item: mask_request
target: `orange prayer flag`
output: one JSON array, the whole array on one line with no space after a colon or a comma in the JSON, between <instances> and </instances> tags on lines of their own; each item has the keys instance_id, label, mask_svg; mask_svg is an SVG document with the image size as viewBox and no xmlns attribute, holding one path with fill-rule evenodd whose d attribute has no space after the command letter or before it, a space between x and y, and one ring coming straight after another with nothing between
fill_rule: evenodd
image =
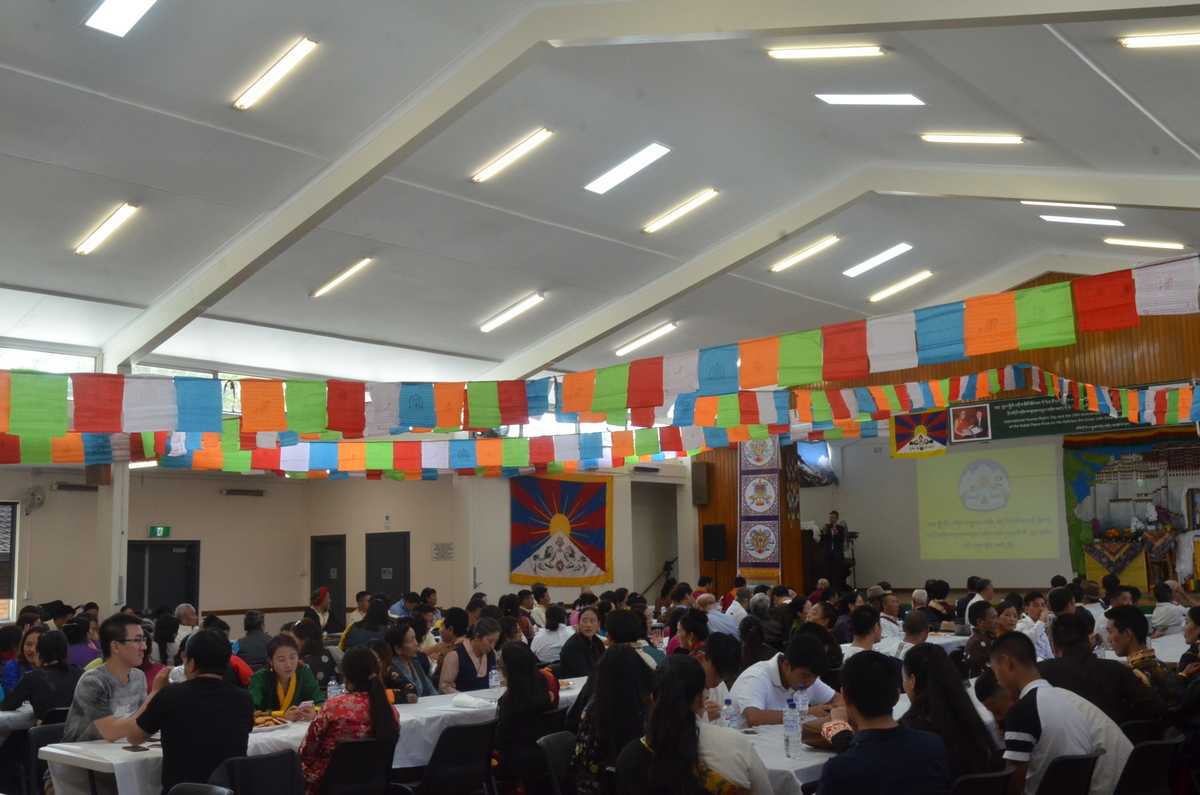
<instances>
[{"instance_id":1,"label":"orange prayer flag","mask_svg":"<svg viewBox=\"0 0 1200 795\"><path fill-rule=\"evenodd\" d=\"M477 466L488 467L498 467L502 466L503 460L503 439L478 439L476 442L476 460Z\"/></svg>"},{"instance_id":2,"label":"orange prayer flag","mask_svg":"<svg viewBox=\"0 0 1200 795\"><path fill-rule=\"evenodd\" d=\"M0 373L0 433L7 433L9 429L11 378L10 371L2 370Z\"/></svg>"},{"instance_id":3,"label":"orange prayer flag","mask_svg":"<svg viewBox=\"0 0 1200 795\"><path fill-rule=\"evenodd\" d=\"M283 379L241 379L238 383L241 395L242 419L242 432L275 432L287 430Z\"/></svg>"},{"instance_id":4,"label":"orange prayer flag","mask_svg":"<svg viewBox=\"0 0 1200 795\"><path fill-rule=\"evenodd\" d=\"M868 390L875 402L877 409L877 413L887 412L891 411L890 405L887 395L882 386L869 386Z\"/></svg>"},{"instance_id":5,"label":"orange prayer flag","mask_svg":"<svg viewBox=\"0 0 1200 795\"><path fill-rule=\"evenodd\" d=\"M936 380L934 380L927 382L933 395L934 403L935 407L943 407L949 405L942 390L940 382Z\"/></svg>"},{"instance_id":6,"label":"orange prayer flag","mask_svg":"<svg viewBox=\"0 0 1200 795\"><path fill-rule=\"evenodd\" d=\"M1095 412L1099 412L1099 403L1097 391L1095 386L1091 384L1085 384L1088 404L1088 410Z\"/></svg>"},{"instance_id":7,"label":"orange prayer flag","mask_svg":"<svg viewBox=\"0 0 1200 795\"><path fill-rule=\"evenodd\" d=\"M329 479L329 473L325 470L309 470L307 473L307 479Z\"/></svg>"},{"instance_id":8,"label":"orange prayer flag","mask_svg":"<svg viewBox=\"0 0 1200 795\"><path fill-rule=\"evenodd\" d=\"M562 383L562 393L560 401L560 413L591 412L595 382L595 370L590 370L579 373L571 373L564 375Z\"/></svg>"},{"instance_id":9,"label":"orange prayer flag","mask_svg":"<svg viewBox=\"0 0 1200 795\"><path fill-rule=\"evenodd\" d=\"M581 423L606 423L608 416L606 413L595 413L588 411L578 412L578 421Z\"/></svg>"},{"instance_id":10,"label":"orange prayer flag","mask_svg":"<svg viewBox=\"0 0 1200 795\"><path fill-rule=\"evenodd\" d=\"M503 476L502 467L498 465L496 466L490 466L484 467L483 477L487 478L497 478ZM491 441L499 441L497 440L488 440Z\"/></svg>"},{"instance_id":11,"label":"orange prayer flag","mask_svg":"<svg viewBox=\"0 0 1200 795\"><path fill-rule=\"evenodd\" d=\"M1125 396L1126 416L1129 421L1136 423L1140 421L1140 407L1137 390L1125 390Z\"/></svg>"},{"instance_id":12,"label":"orange prayer flag","mask_svg":"<svg viewBox=\"0 0 1200 795\"><path fill-rule=\"evenodd\" d=\"M796 397L796 408L799 421L809 423L813 422L813 415L811 395L810 390L793 390Z\"/></svg>"},{"instance_id":13,"label":"orange prayer flag","mask_svg":"<svg viewBox=\"0 0 1200 795\"><path fill-rule=\"evenodd\" d=\"M612 458L635 456L634 431L617 431L611 433L612 441Z\"/></svg>"},{"instance_id":14,"label":"orange prayer flag","mask_svg":"<svg viewBox=\"0 0 1200 795\"><path fill-rule=\"evenodd\" d=\"M338 442L338 470L343 471L366 471L366 442L346 442Z\"/></svg>"},{"instance_id":15,"label":"orange prayer flag","mask_svg":"<svg viewBox=\"0 0 1200 795\"><path fill-rule=\"evenodd\" d=\"M965 353L969 356L1015 350L1018 346L1015 292L998 293L965 299L964 322Z\"/></svg>"},{"instance_id":16,"label":"orange prayer flag","mask_svg":"<svg viewBox=\"0 0 1200 795\"><path fill-rule=\"evenodd\" d=\"M694 410L694 423L696 426L715 427L717 414L719 407L719 396L704 396L696 398Z\"/></svg>"},{"instance_id":17,"label":"orange prayer flag","mask_svg":"<svg viewBox=\"0 0 1200 795\"><path fill-rule=\"evenodd\" d=\"M321 441L321 433L302 433L298 435L300 439L306 441Z\"/></svg>"},{"instance_id":18,"label":"orange prayer flag","mask_svg":"<svg viewBox=\"0 0 1200 795\"><path fill-rule=\"evenodd\" d=\"M730 443L750 441L749 427L746 425L740 425L735 427L731 427L727 429L727 438Z\"/></svg>"},{"instance_id":19,"label":"orange prayer flag","mask_svg":"<svg viewBox=\"0 0 1200 795\"><path fill-rule=\"evenodd\" d=\"M842 436L844 438L861 438L861 425L856 422L852 422L841 428Z\"/></svg>"},{"instance_id":20,"label":"orange prayer flag","mask_svg":"<svg viewBox=\"0 0 1200 795\"><path fill-rule=\"evenodd\" d=\"M578 461L563 461L562 464L564 473L575 473L578 471L579 463Z\"/></svg>"},{"instance_id":21,"label":"orange prayer flag","mask_svg":"<svg viewBox=\"0 0 1200 795\"><path fill-rule=\"evenodd\" d=\"M223 465L223 451L218 448L212 449L203 449L192 452L192 469L197 470L220 470Z\"/></svg>"},{"instance_id":22,"label":"orange prayer flag","mask_svg":"<svg viewBox=\"0 0 1200 795\"><path fill-rule=\"evenodd\" d=\"M85 453L81 433L69 432L65 437L51 438L52 463L85 463Z\"/></svg>"},{"instance_id":23,"label":"orange prayer flag","mask_svg":"<svg viewBox=\"0 0 1200 795\"><path fill-rule=\"evenodd\" d=\"M201 446L203 450L219 449L221 445L221 434L216 432L203 432L201 439Z\"/></svg>"},{"instance_id":24,"label":"orange prayer flag","mask_svg":"<svg viewBox=\"0 0 1200 795\"><path fill-rule=\"evenodd\" d=\"M435 382L433 386L436 418L438 427L445 428L459 428L462 424L462 419L465 390L465 382Z\"/></svg>"},{"instance_id":25,"label":"orange prayer flag","mask_svg":"<svg viewBox=\"0 0 1200 795\"><path fill-rule=\"evenodd\" d=\"M746 390L778 384L779 352L779 336L768 337L738 342L740 360L739 373L739 382L741 389Z\"/></svg>"}]
</instances>

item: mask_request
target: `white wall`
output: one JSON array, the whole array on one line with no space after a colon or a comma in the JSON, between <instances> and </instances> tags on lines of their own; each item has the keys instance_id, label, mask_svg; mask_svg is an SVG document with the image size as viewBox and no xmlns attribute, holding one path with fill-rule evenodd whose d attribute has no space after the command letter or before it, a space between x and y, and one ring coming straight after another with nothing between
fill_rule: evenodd
<instances>
[{"instance_id":1,"label":"white wall","mask_svg":"<svg viewBox=\"0 0 1200 795\"><path fill-rule=\"evenodd\" d=\"M945 579L954 588L963 588L971 574L992 579L999 589L1046 587L1053 574L1072 576L1067 542L1061 454L1056 455L1055 471L1059 528L1059 558L1036 560L949 560L921 561L918 532L917 459L891 459L887 439L861 439L843 443L833 442L837 449L834 459L839 480L838 486L801 489L801 520L825 523L829 510L838 510L850 529L861 533L856 549L858 563L857 580L860 589L885 579L898 589L910 590L920 586L929 578ZM1024 439L971 444L951 448L945 455L980 453L983 445L995 449L1051 444L1061 448L1062 437L1039 437Z\"/></svg>"},{"instance_id":2,"label":"white wall","mask_svg":"<svg viewBox=\"0 0 1200 795\"><path fill-rule=\"evenodd\" d=\"M645 593L645 589L661 572L663 562L676 558L678 554L677 520L677 492L683 487L670 483L634 481L631 485L631 503L632 537L637 552L633 557L630 581L622 584L634 591ZM662 585L660 579L655 586L654 593Z\"/></svg>"}]
</instances>

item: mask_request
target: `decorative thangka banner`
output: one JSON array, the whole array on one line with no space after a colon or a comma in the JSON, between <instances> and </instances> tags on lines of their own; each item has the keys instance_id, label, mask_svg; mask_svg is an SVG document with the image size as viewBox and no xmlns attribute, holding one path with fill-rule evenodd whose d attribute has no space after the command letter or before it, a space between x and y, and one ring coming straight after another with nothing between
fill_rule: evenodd
<instances>
[{"instance_id":1,"label":"decorative thangka banner","mask_svg":"<svg viewBox=\"0 0 1200 795\"><path fill-rule=\"evenodd\" d=\"M781 564L780 503L780 450L777 437L764 440L751 440L739 444L739 517L737 561L738 573L752 583L778 584Z\"/></svg>"},{"instance_id":2,"label":"decorative thangka banner","mask_svg":"<svg viewBox=\"0 0 1200 795\"><path fill-rule=\"evenodd\" d=\"M529 585L539 583L549 586L576 586L613 582L612 515L612 477L593 475L558 475L545 477L531 476L514 477L510 482L511 509L510 582Z\"/></svg>"}]
</instances>

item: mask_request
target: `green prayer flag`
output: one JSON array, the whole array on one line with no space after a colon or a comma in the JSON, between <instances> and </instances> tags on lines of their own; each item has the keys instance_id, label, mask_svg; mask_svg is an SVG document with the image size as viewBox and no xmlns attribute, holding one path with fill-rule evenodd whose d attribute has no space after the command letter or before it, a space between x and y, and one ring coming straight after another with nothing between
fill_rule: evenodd
<instances>
[{"instance_id":1,"label":"green prayer flag","mask_svg":"<svg viewBox=\"0 0 1200 795\"><path fill-rule=\"evenodd\" d=\"M1070 281L1015 291L1015 298L1017 321L1018 349L1023 350L1076 344L1075 319Z\"/></svg>"},{"instance_id":2,"label":"green prayer flag","mask_svg":"<svg viewBox=\"0 0 1200 795\"><path fill-rule=\"evenodd\" d=\"M821 390L814 390L810 392L813 415L813 422L831 421L833 418L831 406L825 392Z\"/></svg>"},{"instance_id":3,"label":"green prayer flag","mask_svg":"<svg viewBox=\"0 0 1200 795\"><path fill-rule=\"evenodd\" d=\"M399 470L384 470L383 476L394 481L404 481L406 476L404 472Z\"/></svg>"},{"instance_id":4,"label":"green prayer flag","mask_svg":"<svg viewBox=\"0 0 1200 795\"><path fill-rule=\"evenodd\" d=\"M1179 411L1178 407L1179 401L1179 389L1172 389L1167 394L1167 406L1165 420L1165 424L1170 425L1174 425L1179 423Z\"/></svg>"},{"instance_id":5,"label":"green prayer flag","mask_svg":"<svg viewBox=\"0 0 1200 795\"><path fill-rule=\"evenodd\" d=\"M1058 392L1057 385L1057 379L1054 378L1048 373L1043 370L1042 374L1047 396L1057 396Z\"/></svg>"},{"instance_id":6,"label":"green prayer flag","mask_svg":"<svg viewBox=\"0 0 1200 795\"><path fill-rule=\"evenodd\" d=\"M940 388L942 399L940 406L948 406L950 403L950 387L951 379L947 378L938 380Z\"/></svg>"},{"instance_id":7,"label":"green prayer flag","mask_svg":"<svg viewBox=\"0 0 1200 795\"><path fill-rule=\"evenodd\" d=\"M547 465L547 474L563 474L565 471L565 467L563 462L549 462Z\"/></svg>"},{"instance_id":8,"label":"green prayer flag","mask_svg":"<svg viewBox=\"0 0 1200 795\"><path fill-rule=\"evenodd\" d=\"M843 429L836 427L831 429L826 430L823 432L825 440L834 440L843 438Z\"/></svg>"},{"instance_id":9,"label":"green prayer flag","mask_svg":"<svg viewBox=\"0 0 1200 795\"><path fill-rule=\"evenodd\" d=\"M893 413L901 411L902 407L897 391L894 385L885 385L882 387L888 402L887 409ZM878 409L883 410L882 406Z\"/></svg>"},{"instance_id":10,"label":"green prayer flag","mask_svg":"<svg viewBox=\"0 0 1200 795\"><path fill-rule=\"evenodd\" d=\"M628 423L628 413L626 409L618 411L608 412L606 415L606 424L615 427L625 427Z\"/></svg>"},{"instance_id":11,"label":"green prayer flag","mask_svg":"<svg viewBox=\"0 0 1200 795\"><path fill-rule=\"evenodd\" d=\"M222 430L220 444L220 449L226 453L240 451L240 418L236 417L231 418L223 418L222 423ZM240 471L238 470L226 470L229 471Z\"/></svg>"},{"instance_id":12,"label":"green prayer flag","mask_svg":"<svg viewBox=\"0 0 1200 795\"><path fill-rule=\"evenodd\" d=\"M779 386L793 386L818 382L822 380L822 357L821 334L819 328L809 331L788 333L779 336Z\"/></svg>"},{"instance_id":13,"label":"green prayer flag","mask_svg":"<svg viewBox=\"0 0 1200 795\"><path fill-rule=\"evenodd\" d=\"M654 428L636 429L634 435L634 451L636 456L647 455L653 455L661 452L658 433L657 429Z\"/></svg>"},{"instance_id":14,"label":"green prayer flag","mask_svg":"<svg viewBox=\"0 0 1200 795\"><path fill-rule=\"evenodd\" d=\"M987 371L989 388L989 394L994 394L1002 390L1000 384L999 370L995 369L991 369Z\"/></svg>"},{"instance_id":15,"label":"green prayer flag","mask_svg":"<svg viewBox=\"0 0 1200 795\"><path fill-rule=\"evenodd\" d=\"M596 371L592 404L592 413L606 413L625 410L628 403L628 386L630 365L629 363L601 368Z\"/></svg>"},{"instance_id":16,"label":"green prayer flag","mask_svg":"<svg viewBox=\"0 0 1200 795\"><path fill-rule=\"evenodd\" d=\"M140 434L142 449L142 457L151 458L155 456L155 434L152 432L141 432Z\"/></svg>"},{"instance_id":17,"label":"green prayer flag","mask_svg":"<svg viewBox=\"0 0 1200 795\"><path fill-rule=\"evenodd\" d=\"M457 426L450 428L435 428L432 430L436 433L443 434L448 433L457 432L461 430L461 426Z\"/></svg>"},{"instance_id":18,"label":"green prayer flag","mask_svg":"<svg viewBox=\"0 0 1200 795\"><path fill-rule=\"evenodd\" d=\"M529 439L524 437L511 437L502 439L502 467L521 467L529 465Z\"/></svg>"},{"instance_id":19,"label":"green prayer flag","mask_svg":"<svg viewBox=\"0 0 1200 795\"><path fill-rule=\"evenodd\" d=\"M289 472L285 473L288 478L299 479L308 479L308 471L302 472Z\"/></svg>"},{"instance_id":20,"label":"green prayer flag","mask_svg":"<svg viewBox=\"0 0 1200 795\"><path fill-rule=\"evenodd\" d=\"M252 471L251 460L252 451L226 451L223 453L222 470L228 472L248 472Z\"/></svg>"},{"instance_id":21,"label":"green prayer flag","mask_svg":"<svg viewBox=\"0 0 1200 795\"><path fill-rule=\"evenodd\" d=\"M474 382L467 382L467 404L470 420L470 426L474 428L493 428L501 425L501 416L497 382L493 381Z\"/></svg>"},{"instance_id":22,"label":"green prayer flag","mask_svg":"<svg viewBox=\"0 0 1200 795\"><path fill-rule=\"evenodd\" d=\"M770 436L768 425L752 424L748 426L749 436L751 440L767 440Z\"/></svg>"},{"instance_id":23,"label":"green prayer flag","mask_svg":"<svg viewBox=\"0 0 1200 795\"><path fill-rule=\"evenodd\" d=\"M23 437L56 438L64 437L67 433L67 402L68 376L36 372L15 370L11 372L9 434ZM42 463L51 463L48 459Z\"/></svg>"},{"instance_id":24,"label":"green prayer flag","mask_svg":"<svg viewBox=\"0 0 1200 795\"><path fill-rule=\"evenodd\" d=\"M21 464L53 464L51 437L20 436Z\"/></svg>"},{"instance_id":25,"label":"green prayer flag","mask_svg":"<svg viewBox=\"0 0 1200 795\"><path fill-rule=\"evenodd\" d=\"M366 449L365 466L367 470L389 470L394 468L394 451L393 442L366 442Z\"/></svg>"},{"instance_id":26,"label":"green prayer flag","mask_svg":"<svg viewBox=\"0 0 1200 795\"><path fill-rule=\"evenodd\" d=\"M326 430L321 432L318 437L322 441L337 441L342 440L343 436L341 431L330 431Z\"/></svg>"},{"instance_id":27,"label":"green prayer flag","mask_svg":"<svg viewBox=\"0 0 1200 795\"><path fill-rule=\"evenodd\" d=\"M326 390L326 382L302 379L287 379L285 383L286 410L288 430L297 433L321 433L327 429Z\"/></svg>"},{"instance_id":28,"label":"green prayer flag","mask_svg":"<svg viewBox=\"0 0 1200 795\"><path fill-rule=\"evenodd\" d=\"M717 412L714 426L726 428L735 427L741 424L741 416L739 396L736 394L720 395L717 400Z\"/></svg>"}]
</instances>

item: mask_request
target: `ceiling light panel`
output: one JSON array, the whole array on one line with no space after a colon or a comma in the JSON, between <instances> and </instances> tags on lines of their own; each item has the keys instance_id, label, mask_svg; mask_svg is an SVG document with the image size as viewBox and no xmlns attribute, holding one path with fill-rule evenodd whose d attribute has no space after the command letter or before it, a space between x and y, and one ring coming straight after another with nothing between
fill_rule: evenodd
<instances>
[{"instance_id":1,"label":"ceiling light panel","mask_svg":"<svg viewBox=\"0 0 1200 795\"><path fill-rule=\"evenodd\" d=\"M1047 222L1075 224L1120 227L1125 226L1121 221L1114 219L1104 219L1048 215L1041 215L1040 217Z\"/></svg>"},{"instance_id":2,"label":"ceiling light panel","mask_svg":"<svg viewBox=\"0 0 1200 795\"><path fill-rule=\"evenodd\" d=\"M372 258L364 258L349 268L342 272L310 294L310 297L316 298L322 296L364 268L372 262Z\"/></svg>"},{"instance_id":3,"label":"ceiling light panel","mask_svg":"<svg viewBox=\"0 0 1200 795\"><path fill-rule=\"evenodd\" d=\"M816 97L827 104L834 105L889 106L925 106L925 102L912 94L815 94Z\"/></svg>"},{"instance_id":4,"label":"ceiling light panel","mask_svg":"<svg viewBox=\"0 0 1200 795\"><path fill-rule=\"evenodd\" d=\"M585 186L585 190L602 195L606 192L656 161L671 151L670 148L657 143L653 143Z\"/></svg>"},{"instance_id":5,"label":"ceiling light panel","mask_svg":"<svg viewBox=\"0 0 1200 795\"><path fill-rule=\"evenodd\" d=\"M912 250L913 246L907 243L901 243L843 272L845 276L855 277L872 269L908 251Z\"/></svg>"},{"instance_id":6,"label":"ceiling light panel","mask_svg":"<svg viewBox=\"0 0 1200 795\"><path fill-rule=\"evenodd\" d=\"M932 143L954 143L1008 145L1025 143L1024 137L1014 135L988 134L930 133L920 135L922 140Z\"/></svg>"},{"instance_id":7,"label":"ceiling light panel","mask_svg":"<svg viewBox=\"0 0 1200 795\"><path fill-rule=\"evenodd\" d=\"M472 176L472 181L479 183L483 182L492 177L527 154L552 136L553 132L546 128L541 128L533 133Z\"/></svg>"},{"instance_id":8,"label":"ceiling light panel","mask_svg":"<svg viewBox=\"0 0 1200 795\"><path fill-rule=\"evenodd\" d=\"M1119 43L1126 48L1145 48L1191 46L1200 45L1200 33L1183 33L1181 34L1173 34L1138 36L1125 37L1118 39Z\"/></svg>"},{"instance_id":9,"label":"ceiling light panel","mask_svg":"<svg viewBox=\"0 0 1200 795\"><path fill-rule=\"evenodd\" d=\"M839 242L840 238L834 235L831 235L787 258L777 263L769 269L773 272L780 272L802 261Z\"/></svg>"},{"instance_id":10,"label":"ceiling light panel","mask_svg":"<svg viewBox=\"0 0 1200 795\"><path fill-rule=\"evenodd\" d=\"M118 37L124 37L128 32L156 2L156 0L105 0L91 15L84 23L85 26L111 34Z\"/></svg>"},{"instance_id":11,"label":"ceiling light panel","mask_svg":"<svg viewBox=\"0 0 1200 795\"><path fill-rule=\"evenodd\" d=\"M652 222L642 230L647 233L653 233L659 230L717 196L718 191L710 187L683 204Z\"/></svg>"},{"instance_id":12,"label":"ceiling light panel","mask_svg":"<svg viewBox=\"0 0 1200 795\"><path fill-rule=\"evenodd\" d=\"M536 293L507 309L495 317L483 324L480 328L481 332L487 333L498 327L543 301L545 297L540 293Z\"/></svg>"},{"instance_id":13,"label":"ceiling light panel","mask_svg":"<svg viewBox=\"0 0 1200 795\"><path fill-rule=\"evenodd\" d=\"M1041 206L1071 208L1105 210L1113 210L1118 209L1113 205L1092 204L1080 203L1022 200L1020 204L1030 206Z\"/></svg>"},{"instance_id":14,"label":"ceiling light panel","mask_svg":"<svg viewBox=\"0 0 1200 795\"><path fill-rule=\"evenodd\" d=\"M871 296L869 300L872 302L877 302L887 298L894 294L925 280L933 275L931 271L926 270L915 275Z\"/></svg>"},{"instance_id":15,"label":"ceiling light panel","mask_svg":"<svg viewBox=\"0 0 1200 795\"><path fill-rule=\"evenodd\" d=\"M247 110L260 99L296 66L316 47L317 43L307 38L303 38L298 42L275 64L234 102L234 108L241 110Z\"/></svg>"},{"instance_id":16,"label":"ceiling light panel","mask_svg":"<svg viewBox=\"0 0 1200 795\"><path fill-rule=\"evenodd\" d=\"M670 322L648 333L617 349L616 356L624 356L633 351L655 340L676 329L677 324Z\"/></svg>"},{"instance_id":17,"label":"ceiling light panel","mask_svg":"<svg viewBox=\"0 0 1200 795\"><path fill-rule=\"evenodd\" d=\"M108 237L114 232L136 211L137 207L127 204L123 204L98 227L74 252L79 255L86 255L91 253Z\"/></svg>"},{"instance_id":18,"label":"ceiling light panel","mask_svg":"<svg viewBox=\"0 0 1200 795\"><path fill-rule=\"evenodd\" d=\"M783 60L880 56L885 54L883 47L866 45L864 46L824 47L810 48L784 48L768 49L768 55L773 58Z\"/></svg>"},{"instance_id":19,"label":"ceiling light panel","mask_svg":"<svg viewBox=\"0 0 1200 795\"><path fill-rule=\"evenodd\" d=\"M1108 238L1104 239L1105 244L1133 247L1174 250L1184 250L1185 244L1174 242L1138 240L1114 238Z\"/></svg>"}]
</instances>

